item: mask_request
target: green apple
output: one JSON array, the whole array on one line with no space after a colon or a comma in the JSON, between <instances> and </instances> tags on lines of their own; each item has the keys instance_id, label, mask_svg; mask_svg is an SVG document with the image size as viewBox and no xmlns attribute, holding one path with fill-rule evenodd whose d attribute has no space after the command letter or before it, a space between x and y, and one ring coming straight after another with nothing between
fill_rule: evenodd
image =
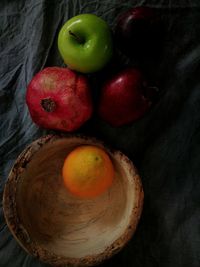
<instances>
[{"instance_id":1,"label":"green apple","mask_svg":"<svg viewBox=\"0 0 200 267\"><path fill-rule=\"evenodd\" d=\"M58 40L58 48L61 55L64 61L71 69L84 73L90 73L95 72L103 68L108 62L111 58L113 49L111 32L108 25L104 20L97 16L93 14L82 14L74 17L69 20L64 24L59 33Z\"/></svg>"}]
</instances>

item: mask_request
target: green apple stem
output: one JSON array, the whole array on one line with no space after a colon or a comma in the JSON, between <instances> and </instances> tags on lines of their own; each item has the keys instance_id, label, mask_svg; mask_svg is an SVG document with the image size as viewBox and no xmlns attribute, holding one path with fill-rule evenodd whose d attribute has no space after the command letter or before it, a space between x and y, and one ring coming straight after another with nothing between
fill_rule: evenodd
<instances>
[{"instance_id":1,"label":"green apple stem","mask_svg":"<svg viewBox=\"0 0 200 267\"><path fill-rule=\"evenodd\" d=\"M79 36L78 36L70 30L69 29L69 33L72 37L73 35L73 37L78 43L83 44L84 42L84 40Z\"/></svg>"},{"instance_id":2,"label":"green apple stem","mask_svg":"<svg viewBox=\"0 0 200 267\"><path fill-rule=\"evenodd\" d=\"M56 104L54 100L50 98L46 98L41 100L41 105L43 109L47 112L53 112L56 108Z\"/></svg>"}]
</instances>

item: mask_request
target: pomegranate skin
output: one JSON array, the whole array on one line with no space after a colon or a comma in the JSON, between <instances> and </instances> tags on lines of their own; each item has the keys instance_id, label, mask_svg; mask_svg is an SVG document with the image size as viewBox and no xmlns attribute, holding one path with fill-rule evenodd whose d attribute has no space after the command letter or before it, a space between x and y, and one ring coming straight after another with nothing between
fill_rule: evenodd
<instances>
[{"instance_id":1,"label":"pomegranate skin","mask_svg":"<svg viewBox=\"0 0 200 267\"><path fill-rule=\"evenodd\" d=\"M89 84L87 78L67 68L55 67L47 67L35 75L28 85L26 96L26 100L32 120L38 125L43 128L59 130L69 132L76 130L91 117L93 110Z\"/></svg>"},{"instance_id":2,"label":"pomegranate skin","mask_svg":"<svg viewBox=\"0 0 200 267\"><path fill-rule=\"evenodd\" d=\"M100 117L111 125L116 127L128 124L140 118L144 115L151 105L151 101L145 97L145 92L146 82L142 74L138 69L131 68L123 71L114 76L109 80L105 84L102 89L99 106L99 113Z\"/></svg>"}]
</instances>

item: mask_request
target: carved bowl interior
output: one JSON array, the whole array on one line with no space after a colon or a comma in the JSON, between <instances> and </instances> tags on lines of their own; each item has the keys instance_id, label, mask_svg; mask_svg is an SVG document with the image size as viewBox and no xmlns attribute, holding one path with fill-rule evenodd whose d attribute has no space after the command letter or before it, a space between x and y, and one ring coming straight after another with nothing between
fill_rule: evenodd
<instances>
[{"instance_id":1,"label":"carved bowl interior","mask_svg":"<svg viewBox=\"0 0 200 267\"><path fill-rule=\"evenodd\" d=\"M121 249L128 241L132 236L136 228L141 213L143 200L143 192L140 178L133 164L125 155L118 151L113 151L109 149L100 142L91 138L72 136L65 137L50 135L39 139L32 143L19 157L15 163L10 173L4 192L4 198L3 202L6 221L11 231L17 240L26 251L42 260L55 266L63 266L70 264L73 266L87 266L96 264L110 257ZM64 161L68 153L78 146L84 144L89 144L98 146L104 148L110 156L113 162L115 169L115 177L114 182L110 189L100 196L92 199L83 199L75 197L68 191L64 185L61 172Z\"/></svg>"}]
</instances>

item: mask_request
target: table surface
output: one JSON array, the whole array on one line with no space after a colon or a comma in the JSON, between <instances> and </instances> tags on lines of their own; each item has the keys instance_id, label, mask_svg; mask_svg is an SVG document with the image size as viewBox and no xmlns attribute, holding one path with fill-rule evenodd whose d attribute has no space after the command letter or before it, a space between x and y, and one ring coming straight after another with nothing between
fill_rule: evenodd
<instances>
[{"instance_id":1,"label":"table surface","mask_svg":"<svg viewBox=\"0 0 200 267\"><path fill-rule=\"evenodd\" d=\"M2 200L3 190L10 168L21 151L34 140L43 135L54 132L38 128L31 120L25 101L25 95L27 84L38 71L47 66L63 66L57 47L57 35L62 24L69 18L80 13L95 13L105 19L112 28L115 24L117 15L130 7L140 5L155 7L159 10L165 24L165 35L162 53L157 61L148 61L143 65L145 73L160 89L159 99L154 107L140 120L130 125L118 128L112 128L95 116L84 126L78 132L95 136L103 140L115 148L121 150L131 158L139 170L144 188L145 195L144 210L137 230L133 238L123 250L111 259L105 262L102 266L139 267L173 266L180 267L200 267L200 128L200 5L199 1L169 1L157 0L153 1L97 0L59 0L55 1L35 0L26 1L0 0L0 137L0 267L32 267L47 266L29 255L20 247L11 234L5 222L2 207ZM91 79L94 87L98 88L100 74L92 74ZM123 61L118 64L137 64Z\"/></svg>"}]
</instances>

